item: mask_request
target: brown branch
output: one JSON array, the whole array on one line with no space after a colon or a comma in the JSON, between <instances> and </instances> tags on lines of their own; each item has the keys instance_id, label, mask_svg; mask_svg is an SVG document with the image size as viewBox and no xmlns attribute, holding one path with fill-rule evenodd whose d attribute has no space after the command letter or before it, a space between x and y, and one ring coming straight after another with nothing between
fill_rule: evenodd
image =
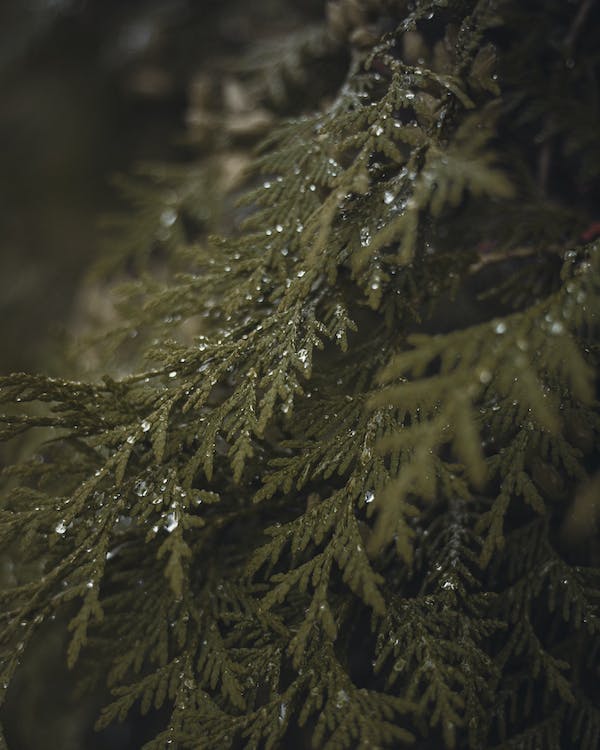
<instances>
[{"instance_id":1,"label":"brown branch","mask_svg":"<svg viewBox=\"0 0 600 750\"><path fill-rule=\"evenodd\" d=\"M584 0L580 4L578 11L574 19L567 36L565 39L565 44L568 50L572 50L579 34L590 11L596 0Z\"/></svg>"}]
</instances>

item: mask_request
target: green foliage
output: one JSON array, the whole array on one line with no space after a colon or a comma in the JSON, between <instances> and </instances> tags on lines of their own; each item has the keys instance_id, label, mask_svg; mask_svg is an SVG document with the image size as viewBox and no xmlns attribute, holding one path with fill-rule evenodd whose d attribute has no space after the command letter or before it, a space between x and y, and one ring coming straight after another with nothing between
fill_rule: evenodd
<instances>
[{"instance_id":1,"label":"green foliage","mask_svg":"<svg viewBox=\"0 0 600 750\"><path fill-rule=\"evenodd\" d=\"M233 142L224 140L197 165L153 175L149 189L136 189L128 252L144 270L126 289L106 351L124 351L120 377L75 382L17 373L1 380L0 399L9 406L0 434L5 441L41 427L51 436L24 462L8 467L0 516L0 539L25 572L0 594L2 683L8 683L38 626L58 611L71 611L68 664L90 653L113 695L98 725L169 706L167 727L144 747L194 748L365 747L527 748L596 747L599 735L600 574L592 527L579 517L594 504L577 493L598 462L594 441L600 426L595 378L600 290L600 243L589 230L599 177L596 96L578 98L576 128L563 104L597 72L599 54L587 27L560 2L545 3L539 27L517 3L508 1L332 2L328 24L301 41L275 76L279 108L317 58L351 56L344 85L332 87L317 109L278 123L259 146L228 232L207 183Z\"/></svg>"}]
</instances>

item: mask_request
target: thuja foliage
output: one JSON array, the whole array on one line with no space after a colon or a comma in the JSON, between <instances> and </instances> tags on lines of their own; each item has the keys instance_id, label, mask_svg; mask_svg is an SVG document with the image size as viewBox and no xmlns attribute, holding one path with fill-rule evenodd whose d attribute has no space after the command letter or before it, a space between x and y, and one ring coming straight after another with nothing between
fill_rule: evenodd
<instances>
[{"instance_id":1,"label":"thuja foliage","mask_svg":"<svg viewBox=\"0 0 600 750\"><path fill-rule=\"evenodd\" d=\"M598 11L591 2L491 0L342 0L330 4L324 24L289 41L286 56L255 67L247 85L264 111L264 136L246 176L237 209L209 218L220 158L235 149L235 127L213 126L202 158L190 166L154 173L138 187L127 237L141 276L128 289L112 344L122 353L124 374L77 382L17 373L2 380L5 440L43 427L44 444L6 471L0 535L16 559L14 584L1 591L2 684L6 687L33 635L54 612L70 612L68 663L82 659L91 682L107 682L113 696L97 723L101 728L133 711L166 710L164 728L145 748L443 748L597 748L600 741L600 599L595 494L595 437L600 427L595 380L600 299L600 246L595 225L600 172ZM314 104L310 82L326 58L347 69ZM307 108L285 118L287 95Z\"/></svg>"}]
</instances>

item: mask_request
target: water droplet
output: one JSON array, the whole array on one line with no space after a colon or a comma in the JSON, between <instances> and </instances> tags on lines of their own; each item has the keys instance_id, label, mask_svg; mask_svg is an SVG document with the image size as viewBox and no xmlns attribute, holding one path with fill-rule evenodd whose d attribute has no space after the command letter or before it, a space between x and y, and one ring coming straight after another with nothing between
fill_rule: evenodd
<instances>
[{"instance_id":1,"label":"water droplet","mask_svg":"<svg viewBox=\"0 0 600 750\"><path fill-rule=\"evenodd\" d=\"M507 328L505 322L501 321L494 326L494 330L497 334L501 335L505 333Z\"/></svg>"},{"instance_id":2,"label":"water droplet","mask_svg":"<svg viewBox=\"0 0 600 750\"><path fill-rule=\"evenodd\" d=\"M133 445L135 442L135 438L133 435L129 435L126 439L126 442L131 445Z\"/></svg>"},{"instance_id":3,"label":"water droplet","mask_svg":"<svg viewBox=\"0 0 600 750\"><path fill-rule=\"evenodd\" d=\"M169 372L168 377L171 378L171 379L176 377L177 375L177 371L173 370L174 371Z\"/></svg>"},{"instance_id":4,"label":"water droplet","mask_svg":"<svg viewBox=\"0 0 600 750\"><path fill-rule=\"evenodd\" d=\"M384 203L388 205L392 203L395 197L393 193L389 191L385 191L384 194Z\"/></svg>"},{"instance_id":5,"label":"water droplet","mask_svg":"<svg viewBox=\"0 0 600 750\"><path fill-rule=\"evenodd\" d=\"M179 526L179 520L176 513L169 513L166 517L166 521L165 528L168 533L170 533Z\"/></svg>"},{"instance_id":6,"label":"water droplet","mask_svg":"<svg viewBox=\"0 0 600 750\"><path fill-rule=\"evenodd\" d=\"M146 481L141 480L136 483L134 489L135 493L142 498L148 494L148 487Z\"/></svg>"},{"instance_id":7,"label":"water droplet","mask_svg":"<svg viewBox=\"0 0 600 750\"><path fill-rule=\"evenodd\" d=\"M302 270L297 272L297 276L298 278L302 278L306 273L306 271Z\"/></svg>"},{"instance_id":8,"label":"water droplet","mask_svg":"<svg viewBox=\"0 0 600 750\"><path fill-rule=\"evenodd\" d=\"M479 379L482 384L486 384L490 382L491 381L492 375L490 371L486 369L482 369L479 373Z\"/></svg>"},{"instance_id":9,"label":"water droplet","mask_svg":"<svg viewBox=\"0 0 600 750\"><path fill-rule=\"evenodd\" d=\"M177 213L173 208L168 208L163 211L161 215L160 220L161 224L165 227L170 227L174 224L177 219Z\"/></svg>"},{"instance_id":10,"label":"water droplet","mask_svg":"<svg viewBox=\"0 0 600 750\"><path fill-rule=\"evenodd\" d=\"M144 433L148 432L149 431L151 427L151 423L147 420L143 420L141 424L141 428Z\"/></svg>"},{"instance_id":11,"label":"water droplet","mask_svg":"<svg viewBox=\"0 0 600 750\"><path fill-rule=\"evenodd\" d=\"M132 518L129 516L124 515L120 515L117 520L117 524L122 528L125 529L129 528L132 524Z\"/></svg>"},{"instance_id":12,"label":"water droplet","mask_svg":"<svg viewBox=\"0 0 600 750\"><path fill-rule=\"evenodd\" d=\"M553 322L550 328L550 331L552 335L559 335L564 332L564 327L562 323L556 321L554 322Z\"/></svg>"},{"instance_id":13,"label":"water droplet","mask_svg":"<svg viewBox=\"0 0 600 750\"><path fill-rule=\"evenodd\" d=\"M365 499L365 503L369 504L373 502L375 498L375 494L371 491L366 491L364 499Z\"/></svg>"},{"instance_id":14,"label":"water droplet","mask_svg":"<svg viewBox=\"0 0 600 750\"><path fill-rule=\"evenodd\" d=\"M62 535L66 532L67 528L67 527L64 520L62 520L56 525L55 530L55 532Z\"/></svg>"}]
</instances>

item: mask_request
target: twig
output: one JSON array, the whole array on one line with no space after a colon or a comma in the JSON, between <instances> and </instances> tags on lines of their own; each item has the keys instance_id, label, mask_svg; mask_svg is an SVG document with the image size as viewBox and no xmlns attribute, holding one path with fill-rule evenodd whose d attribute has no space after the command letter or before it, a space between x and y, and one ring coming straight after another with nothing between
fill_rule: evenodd
<instances>
[{"instance_id":1,"label":"twig","mask_svg":"<svg viewBox=\"0 0 600 750\"><path fill-rule=\"evenodd\" d=\"M487 253L478 260L469 266L469 272L474 273L478 272L484 267L490 264L504 261L515 258L523 258L541 254L540 251L532 247L519 247L511 250Z\"/></svg>"},{"instance_id":2,"label":"twig","mask_svg":"<svg viewBox=\"0 0 600 750\"><path fill-rule=\"evenodd\" d=\"M569 32L565 40L565 45L568 50L572 50L576 40L589 12L594 4L595 0L583 0L580 5L577 13L570 28Z\"/></svg>"}]
</instances>

